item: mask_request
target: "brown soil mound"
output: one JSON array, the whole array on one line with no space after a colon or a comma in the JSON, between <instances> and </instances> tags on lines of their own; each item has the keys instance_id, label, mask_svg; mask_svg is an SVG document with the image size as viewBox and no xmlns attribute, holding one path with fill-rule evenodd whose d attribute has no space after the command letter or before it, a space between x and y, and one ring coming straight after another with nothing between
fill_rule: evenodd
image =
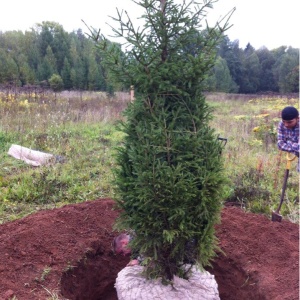
<instances>
[{"instance_id":1,"label":"brown soil mound","mask_svg":"<svg viewBox=\"0 0 300 300\"><path fill-rule=\"evenodd\" d=\"M113 208L114 202L109 199L100 199L79 204L68 205L58 209L42 211L19 220L0 225L0 299L36 300L55 299L90 300L116 300L117 296L114 287L115 280L119 271L125 266L129 259L114 255L111 249L111 242L116 233L112 231L112 226L118 214ZM298 300L299 292L299 229L298 224L294 224L284 220L280 223L274 222L263 216L246 213L235 207L225 207L222 213L222 223L217 226L217 235L220 241L220 248L224 253L219 255L214 261L213 266L209 271L215 275L218 284L221 299L236 300L250 299L257 300L263 299L282 300Z\"/></svg>"}]
</instances>

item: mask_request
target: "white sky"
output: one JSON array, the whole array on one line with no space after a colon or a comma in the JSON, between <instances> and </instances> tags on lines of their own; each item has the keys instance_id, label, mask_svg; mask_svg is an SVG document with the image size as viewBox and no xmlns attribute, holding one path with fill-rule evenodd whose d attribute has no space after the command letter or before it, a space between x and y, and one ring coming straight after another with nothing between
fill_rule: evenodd
<instances>
[{"instance_id":1,"label":"white sky","mask_svg":"<svg viewBox=\"0 0 300 300\"><path fill-rule=\"evenodd\" d=\"M229 22L234 25L227 32L230 41L239 40L240 47L244 48L248 42L256 49L265 46L270 50L284 45L296 48L300 48L300 21L300 16L298 6L299 0L285 0L284 2L273 0L220 0L214 4L214 8L208 12L208 20L211 25L220 17L226 15L233 7L237 8ZM53 0L49 1L33 0L1 0L0 21L0 31L18 30L27 31L37 23L44 21L53 21L62 25L64 29L68 32L81 28L84 32L88 32L87 28L81 20L85 21L87 25L102 29L102 31L106 36L110 34L111 30L106 23L117 27L118 24L112 20L109 16L117 16L116 7L120 10L125 9L133 20L141 14L140 7L130 0L86 0L82 1L66 0ZM178 2L184 2L180 0L175 0Z\"/></svg>"}]
</instances>

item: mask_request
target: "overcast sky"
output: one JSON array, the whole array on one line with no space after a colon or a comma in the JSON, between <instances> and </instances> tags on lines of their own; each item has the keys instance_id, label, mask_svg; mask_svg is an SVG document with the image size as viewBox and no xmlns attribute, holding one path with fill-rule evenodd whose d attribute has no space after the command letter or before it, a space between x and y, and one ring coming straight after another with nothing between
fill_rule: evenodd
<instances>
[{"instance_id":1,"label":"overcast sky","mask_svg":"<svg viewBox=\"0 0 300 300\"><path fill-rule=\"evenodd\" d=\"M284 2L273 0L220 0L214 4L214 8L208 11L208 20L211 25L221 17L226 15L233 7L237 8L229 22L234 25L227 32L230 41L239 40L240 47L244 48L248 42L256 49L265 46L270 50L284 45L296 48L300 48L300 36L299 31L300 25L298 4L300 0L285 0ZM134 20L142 13L140 7L135 4L130 0L86 0L82 1L66 0L53 0L49 1L33 0L5 0L1 1L0 26L0 31L19 30L23 31L28 30L36 24L45 21L53 21L61 24L66 31L70 32L79 28L86 32L86 27L82 21L83 20L90 26L102 29L102 33L107 35L112 32L107 24L118 26L109 16L116 16L116 6L121 10L125 9ZM179 3L184 1L176 0Z\"/></svg>"}]
</instances>

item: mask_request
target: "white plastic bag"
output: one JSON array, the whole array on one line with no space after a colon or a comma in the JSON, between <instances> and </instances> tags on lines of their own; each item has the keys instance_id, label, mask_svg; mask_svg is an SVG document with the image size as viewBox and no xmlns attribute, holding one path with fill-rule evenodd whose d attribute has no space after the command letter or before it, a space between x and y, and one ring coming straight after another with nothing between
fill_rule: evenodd
<instances>
[{"instance_id":1,"label":"white plastic bag","mask_svg":"<svg viewBox=\"0 0 300 300\"><path fill-rule=\"evenodd\" d=\"M55 156L51 154L46 153L34 150L28 148L12 144L8 152L8 154L17 159L22 160L28 164L34 166L48 165L54 163L55 161Z\"/></svg>"}]
</instances>

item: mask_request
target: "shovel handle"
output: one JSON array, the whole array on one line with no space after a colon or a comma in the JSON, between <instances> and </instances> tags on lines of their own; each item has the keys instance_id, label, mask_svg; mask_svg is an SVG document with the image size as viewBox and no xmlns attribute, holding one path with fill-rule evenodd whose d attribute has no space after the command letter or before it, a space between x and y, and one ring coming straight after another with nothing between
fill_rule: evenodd
<instances>
[{"instance_id":1,"label":"shovel handle","mask_svg":"<svg viewBox=\"0 0 300 300\"><path fill-rule=\"evenodd\" d=\"M295 155L293 153L291 157L290 154L292 153L287 153L286 157L287 161L285 173L283 184L281 196L280 201L280 203L276 211L276 213L279 213L280 210L283 202L284 200L285 193L287 185L287 183L289 175L289 171L291 166L291 162L298 156Z\"/></svg>"},{"instance_id":2,"label":"shovel handle","mask_svg":"<svg viewBox=\"0 0 300 300\"><path fill-rule=\"evenodd\" d=\"M288 167L285 171L285 173L282 189L280 201L280 203L277 209L276 208L276 213L278 214L280 210L284 200L285 192L287 184L287 182L289 175L289 169Z\"/></svg>"}]
</instances>

